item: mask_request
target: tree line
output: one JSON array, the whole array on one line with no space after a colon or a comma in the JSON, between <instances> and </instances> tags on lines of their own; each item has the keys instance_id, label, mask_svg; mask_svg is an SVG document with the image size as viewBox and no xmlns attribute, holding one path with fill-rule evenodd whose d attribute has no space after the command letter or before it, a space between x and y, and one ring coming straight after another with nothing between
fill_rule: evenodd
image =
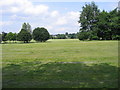
<instances>
[{"instance_id":1,"label":"tree line","mask_svg":"<svg viewBox=\"0 0 120 90\"><path fill-rule=\"evenodd\" d=\"M36 41L40 42L44 42L50 38L50 35L48 31L46 31L48 30L43 27L39 28L41 27L38 27L33 30L33 31L32 33L31 25L28 23L23 23L22 27L19 33L14 33L10 32L8 33L2 32L2 34L0 34L0 42L4 41L2 42L11 41L16 41L14 42L19 41L23 41L24 43L28 43L29 42L33 39Z\"/></svg>"},{"instance_id":2,"label":"tree line","mask_svg":"<svg viewBox=\"0 0 120 90\"><path fill-rule=\"evenodd\" d=\"M50 39L77 39L77 33L70 33L66 32L65 34L62 34L50 35Z\"/></svg>"},{"instance_id":3,"label":"tree line","mask_svg":"<svg viewBox=\"0 0 120 90\"><path fill-rule=\"evenodd\" d=\"M43 27L40 28L40 27L35 28L32 33L31 25L28 23L23 23L22 27L19 33L15 33L9 32L10 33L2 32L2 34L0 34L0 39L1 41L0 42L4 41L2 42L6 43L6 41L13 41L14 42L19 41L23 41L24 43L28 43L33 39L38 42L44 42L48 40L49 39L76 39L77 37L77 33L71 33L65 32L67 33L63 34L50 35L48 31Z\"/></svg>"},{"instance_id":4,"label":"tree line","mask_svg":"<svg viewBox=\"0 0 120 90\"><path fill-rule=\"evenodd\" d=\"M100 8L99 10L97 4L96 6L94 2L89 3L91 4L84 4L86 5L82 7L82 9L79 19L78 23L80 23L80 29L78 35L79 40L120 40L120 10L117 9L119 8L116 8L113 10L109 12L105 11L106 10L100 11Z\"/></svg>"}]
</instances>

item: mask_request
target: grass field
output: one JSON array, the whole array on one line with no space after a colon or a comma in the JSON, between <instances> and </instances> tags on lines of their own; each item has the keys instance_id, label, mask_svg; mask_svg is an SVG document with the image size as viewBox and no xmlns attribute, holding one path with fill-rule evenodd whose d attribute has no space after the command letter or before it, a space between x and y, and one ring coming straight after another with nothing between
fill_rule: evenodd
<instances>
[{"instance_id":1,"label":"grass field","mask_svg":"<svg viewBox=\"0 0 120 90\"><path fill-rule=\"evenodd\" d=\"M117 88L118 86L118 41L80 41L76 39L71 40L73 39L60 40L56 39L57 40L48 40L47 42L43 43L37 43L17 44L2 44L3 52L2 51L3 56L2 61L3 73L3 88L67 88L100 88L104 87L109 88Z\"/></svg>"}]
</instances>

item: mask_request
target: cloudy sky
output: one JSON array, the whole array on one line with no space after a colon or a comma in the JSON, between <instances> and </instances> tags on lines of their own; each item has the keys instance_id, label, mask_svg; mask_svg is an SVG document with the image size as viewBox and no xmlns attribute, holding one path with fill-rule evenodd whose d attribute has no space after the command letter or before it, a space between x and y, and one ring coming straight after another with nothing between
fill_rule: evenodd
<instances>
[{"instance_id":1,"label":"cloudy sky","mask_svg":"<svg viewBox=\"0 0 120 90\"><path fill-rule=\"evenodd\" d=\"M9 32L19 32L23 23L26 22L27 22L31 25L32 29L36 28L37 27L45 27L50 33L51 34L63 33L67 32L71 33L75 33L79 31L79 25L77 21L79 20L80 12L78 12L82 10L82 5L83 7L85 3L88 3L92 1L93 0L52 0L48 2L48 0L1 0L0 3L0 24L1 33L2 31ZM118 4L118 0L94 0L98 6L99 9L102 10L110 11L116 8Z\"/></svg>"}]
</instances>

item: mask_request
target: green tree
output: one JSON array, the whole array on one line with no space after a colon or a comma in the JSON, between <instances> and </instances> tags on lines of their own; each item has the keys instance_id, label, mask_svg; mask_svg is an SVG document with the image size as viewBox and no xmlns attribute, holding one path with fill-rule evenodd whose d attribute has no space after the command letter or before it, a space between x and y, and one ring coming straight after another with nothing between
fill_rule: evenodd
<instances>
[{"instance_id":1,"label":"green tree","mask_svg":"<svg viewBox=\"0 0 120 90\"><path fill-rule=\"evenodd\" d=\"M2 33L2 40L3 42L7 41L6 37L7 33L3 32Z\"/></svg>"},{"instance_id":2,"label":"green tree","mask_svg":"<svg viewBox=\"0 0 120 90\"><path fill-rule=\"evenodd\" d=\"M97 36L103 40L111 40L112 39L112 35L113 33L111 27L111 21L110 14L107 12L103 10L99 15L98 17L97 28L98 26L97 32Z\"/></svg>"},{"instance_id":3,"label":"green tree","mask_svg":"<svg viewBox=\"0 0 120 90\"><path fill-rule=\"evenodd\" d=\"M27 30L27 24L25 23L22 24L22 29Z\"/></svg>"},{"instance_id":4,"label":"green tree","mask_svg":"<svg viewBox=\"0 0 120 90\"><path fill-rule=\"evenodd\" d=\"M18 41L24 41L24 43L29 43L27 42L31 41L32 37L32 35L27 31L23 29L20 29L22 30L18 33L17 38Z\"/></svg>"},{"instance_id":5,"label":"green tree","mask_svg":"<svg viewBox=\"0 0 120 90\"><path fill-rule=\"evenodd\" d=\"M66 35L64 34L57 34L57 39L66 39Z\"/></svg>"},{"instance_id":6,"label":"green tree","mask_svg":"<svg viewBox=\"0 0 120 90\"><path fill-rule=\"evenodd\" d=\"M33 32L33 39L37 41L43 42L47 41L50 37L50 35L48 31L46 30L48 29L42 28L44 27L40 28L38 27L34 29Z\"/></svg>"},{"instance_id":7,"label":"green tree","mask_svg":"<svg viewBox=\"0 0 120 90\"><path fill-rule=\"evenodd\" d=\"M32 33L32 31L31 26L28 22L27 25L27 30L31 35Z\"/></svg>"},{"instance_id":8,"label":"green tree","mask_svg":"<svg viewBox=\"0 0 120 90\"><path fill-rule=\"evenodd\" d=\"M112 35L112 39L120 39L120 11L118 10L117 9L117 8L113 10L109 13L110 17L110 22L109 26L111 30Z\"/></svg>"},{"instance_id":9,"label":"green tree","mask_svg":"<svg viewBox=\"0 0 120 90\"><path fill-rule=\"evenodd\" d=\"M31 25L28 23L23 23L22 25L22 29L27 30L31 35L32 33Z\"/></svg>"},{"instance_id":10,"label":"green tree","mask_svg":"<svg viewBox=\"0 0 120 90\"><path fill-rule=\"evenodd\" d=\"M87 32L79 32L77 35L78 39L81 40L87 40L89 37L89 33Z\"/></svg>"},{"instance_id":11,"label":"green tree","mask_svg":"<svg viewBox=\"0 0 120 90\"><path fill-rule=\"evenodd\" d=\"M11 32L10 32L6 35L6 39L10 41L12 41L14 38L14 34Z\"/></svg>"},{"instance_id":12,"label":"green tree","mask_svg":"<svg viewBox=\"0 0 120 90\"><path fill-rule=\"evenodd\" d=\"M12 39L13 41L17 41L17 33L13 33L13 38Z\"/></svg>"},{"instance_id":13,"label":"green tree","mask_svg":"<svg viewBox=\"0 0 120 90\"><path fill-rule=\"evenodd\" d=\"M69 34L68 33L68 38L73 39L77 38L77 34L73 33Z\"/></svg>"},{"instance_id":14,"label":"green tree","mask_svg":"<svg viewBox=\"0 0 120 90\"><path fill-rule=\"evenodd\" d=\"M97 16L99 15L100 11L97 6L96 6L94 2L91 2L91 4L84 4L86 5L82 7L82 9L79 19L78 23L79 22L81 26L81 28L79 34L84 33L84 35L85 35L86 32L88 36L89 39L91 37L89 36L96 35L95 32L96 28L95 23L98 21ZM82 34L82 36L83 40L84 38L85 37L86 40L86 37L87 36L83 36ZM79 35L77 36L81 36L81 35Z\"/></svg>"},{"instance_id":15,"label":"green tree","mask_svg":"<svg viewBox=\"0 0 120 90\"><path fill-rule=\"evenodd\" d=\"M68 32L66 32L65 34L67 37L68 33Z\"/></svg>"},{"instance_id":16,"label":"green tree","mask_svg":"<svg viewBox=\"0 0 120 90\"><path fill-rule=\"evenodd\" d=\"M54 39L53 34L52 36L51 34L49 39Z\"/></svg>"}]
</instances>

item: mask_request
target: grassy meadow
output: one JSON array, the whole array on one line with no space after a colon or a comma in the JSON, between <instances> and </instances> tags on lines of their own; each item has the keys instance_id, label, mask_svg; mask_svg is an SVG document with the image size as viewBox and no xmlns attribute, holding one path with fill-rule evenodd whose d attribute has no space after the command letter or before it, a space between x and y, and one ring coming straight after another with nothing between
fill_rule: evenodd
<instances>
[{"instance_id":1,"label":"grassy meadow","mask_svg":"<svg viewBox=\"0 0 120 90\"><path fill-rule=\"evenodd\" d=\"M118 41L80 41L76 39L56 39L52 40L48 40L47 42L43 43L33 43L35 42L27 43L20 43L2 44L2 72L3 84L3 88L104 88L102 87L109 88L117 88L118 86Z\"/></svg>"}]
</instances>

